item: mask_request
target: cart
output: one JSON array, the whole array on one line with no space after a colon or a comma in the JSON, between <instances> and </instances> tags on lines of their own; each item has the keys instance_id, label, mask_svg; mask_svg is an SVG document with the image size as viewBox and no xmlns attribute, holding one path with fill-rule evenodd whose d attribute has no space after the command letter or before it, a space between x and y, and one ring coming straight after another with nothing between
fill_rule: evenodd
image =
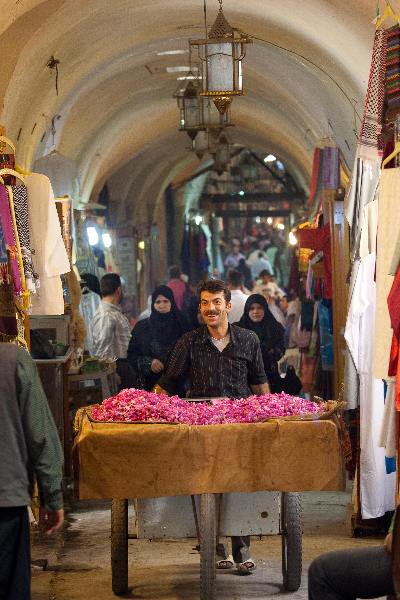
<instances>
[{"instance_id":1,"label":"cart","mask_svg":"<svg viewBox=\"0 0 400 600\"><path fill-rule=\"evenodd\" d=\"M77 434L74 447L76 490L79 499L112 499L111 530L112 587L115 594L124 594L128 588L128 538L196 537L198 533L200 540L200 600L214 600L216 596L216 579L215 560L217 535L282 535L282 568L284 588L289 591L296 591L301 584L302 538L300 491L339 491L344 489L344 474L339 429L332 420L299 421L279 420L263 423L192 426L167 424L96 423L84 411L78 414L75 426ZM137 499L137 535L128 535L128 498ZM223 461L216 460L221 448L230 448Z\"/></svg>"},{"instance_id":2,"label":"cart","mask_svg":"<svg viewBox=\"0 0 400 600\"><path fill-rule=\"evenodd\" d=\"M216 546L220 535L265 535L282 534L282 569L284 590L297 591L301 584L302 562L302 530L300 493L256 492L255 493L211 494L203 494L199 496L181 496L139 500L136 504L137 534L130 535L128 528L128 499L113 499L111 509L111 551L112 585L113 592L118 595L126 593L128 589L128 538L192 538L198 536L200 550L200 600L216 600Z\"/></svg>"}]
</instances>

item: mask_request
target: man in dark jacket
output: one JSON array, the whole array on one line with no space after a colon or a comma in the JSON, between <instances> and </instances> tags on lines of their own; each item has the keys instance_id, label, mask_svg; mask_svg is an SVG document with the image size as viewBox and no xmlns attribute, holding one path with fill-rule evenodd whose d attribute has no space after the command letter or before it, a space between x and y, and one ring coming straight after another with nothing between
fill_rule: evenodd
<instances>
[{"instance_id":1,"label":"man in dark jacket","mask_svg":"<svg viewBox=\"0 0 400 600\"><path fill-rule=\"evenodd\" d=\"M61 487L63 458L62 451L56 428L35 366L28 352L11 344L1 343L0 348L0 363L1 367L0 388L0 586L0 600L30 600L30 549L28 507L30 505L33 480L36 476L41 502L41 522L48 534L54 533L62 526L64 515Z\"/></svg>"},{"instance_id":2,"label":"man in dark jacket","mask_svg":"<svg viewBox=\"0 0 400 600\"><path fill-rule=\"evenodd\" d=\"M209 397L226 397L237 398L248 397L251 393L258 394L268 393L269 389L264 369L259 340L254 332L229 324L228 315L231 308L229 287L222 281L213 280L201 283L199 290L200 312L205 325L184 335L179 339L171 353L164 373L156 386L157 392L175 394L181 382L188 378L189 382L188 397L194 398ZM250 536L245 535L232 537L232 555L229 555L225 546L221 544L217 549L220 559L217 563L217 567L226 569L233 568L235 563L240 574L249 574L256 569L255 563L250 557Z\"/></svg>"}]
</instances>

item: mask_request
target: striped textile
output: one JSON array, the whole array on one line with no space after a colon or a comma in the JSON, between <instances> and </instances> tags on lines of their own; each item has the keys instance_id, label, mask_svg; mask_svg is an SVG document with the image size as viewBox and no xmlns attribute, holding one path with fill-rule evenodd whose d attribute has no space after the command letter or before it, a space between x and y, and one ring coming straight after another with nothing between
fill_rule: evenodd
<instances>
[{"instance_id":1,"label":"striped textile","mask_svg":"<svg viewBox=\"0 0 400 600\"><path fill-rule=\"evenodd\" d=\"M382 130L385 89L386 51L387 43L387 30L377 29L375 35L368 86L365 100L364 111L359 141L358 157L375 160L383 154L383 147Z\"/></svg>"},{"instance_id":2,"label":"striped textile","mask_svg":"<svg viewBox=\"0 0 400 600\"><path fill-rule=\"evenodd\" d=\"M400 107L400 27L397 25L387 31L386 65L385 84L386 99L387 107L389 110Z\"/></svg>"}]
</instances>

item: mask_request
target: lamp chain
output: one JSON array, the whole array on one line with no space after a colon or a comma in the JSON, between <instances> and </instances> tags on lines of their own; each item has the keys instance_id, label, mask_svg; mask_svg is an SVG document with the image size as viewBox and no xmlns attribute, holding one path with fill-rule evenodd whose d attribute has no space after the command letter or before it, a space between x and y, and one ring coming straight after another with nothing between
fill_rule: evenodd
<instances>
[{"instance_id":1,"label":"lamp chain","mask_svg":"<svg viewBox=\"0 0 400 600\"><path fill-rule=\"evenodd\" d=\"M223 6L223 0L218 0L220 6L220 10L222 10Z\"/></svg>"}]
</instances>

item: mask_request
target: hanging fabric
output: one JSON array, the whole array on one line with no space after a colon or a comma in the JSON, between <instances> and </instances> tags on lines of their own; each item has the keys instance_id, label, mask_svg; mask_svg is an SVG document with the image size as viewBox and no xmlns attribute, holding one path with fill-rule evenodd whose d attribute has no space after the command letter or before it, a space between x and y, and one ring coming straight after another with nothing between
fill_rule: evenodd
<instances>
[{"instance_id":1,"label":"hanging fabric","mask_svg":"<svg viewBox=\"0 0 400 600\"><path fill-rule=\"evenodd\" d=\"M22 293L22 285L18 260L18 253L14 230L9 205L9 198L5 186L0 185L0 219L2 226L6 248L8 252L13 282L14 294L18 296Z\"/></svg>"},{"instance_id":2,"label":"hanging fabric","mask_svg":"<svg viewBox=\"0 0 400 600\"><path fill-rule=\"evenodd\" d=\"M27 189L25 185L17 185L15 186L7 186L9 198L10 208L13 207L15 218L16 228L18 233L26 282L26 286L29 292L35 293L36 287L34 269L32 259L28 213L28 204Z\"/></svg>"}]
</instances>

